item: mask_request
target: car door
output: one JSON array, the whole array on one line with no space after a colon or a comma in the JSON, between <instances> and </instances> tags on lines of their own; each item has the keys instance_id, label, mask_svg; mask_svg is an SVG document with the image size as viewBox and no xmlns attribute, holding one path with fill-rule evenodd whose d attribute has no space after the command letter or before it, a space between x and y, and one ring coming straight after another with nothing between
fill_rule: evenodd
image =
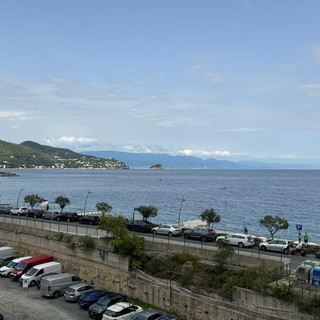
<instances>
[{"instance_id":1,"label":"car door","mask_svg":"<svg viewBox=\"0 0 320 320\"><path fill-rule=\"evenodd\" d=\"M164 234L168 234L168 232L169 226L165 225L161 225L163 226L160 226L160 232L158 233Z\"/></svg>"},{"instance_id":2,"label":"car door","mask_svg":"<svg viewBox=\"0 0 320 320\"><path fill-rule=\"evenodd\" d=\"M272 240L268 242L267 249L271 251L278 251L277 247L278 243L278 241L276 240Z\"/></svg>"},{"instance_id":3,"label":"car door","mask_svg":"<svg viewBox=\"0 0 320 320\"><path fill-rule=\"evenodd\" d=\"M199 228L197 228L193 229L190 233L190 237L195 238L199 238L200 236L200 232Z\"/></svg>"}]
</instances>

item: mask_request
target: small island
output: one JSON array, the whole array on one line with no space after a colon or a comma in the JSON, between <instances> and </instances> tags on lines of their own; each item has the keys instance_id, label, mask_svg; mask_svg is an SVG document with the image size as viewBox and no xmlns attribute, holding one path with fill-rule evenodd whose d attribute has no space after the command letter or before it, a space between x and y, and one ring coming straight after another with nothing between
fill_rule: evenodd
<instances>
[{"instance_id":1,"label":"small island","mask_svg":"<svg viewBox=\"0 0 320 320\"><path fill-rule=\"evenodd\" d=\"M8 172L0 172L0 177L3 176L18 176L14 173Z\"/></svg>"},{"instance_id":2,"label":"small island","mask_svg":"<svg viewBox=\"0 0 320 320\"><path fill-rule=\"evenodd\" d=\"M154 165L148 168L151 169L164 169L163 165L161 164L156 164Z\"/></svg>"}]
</instances>

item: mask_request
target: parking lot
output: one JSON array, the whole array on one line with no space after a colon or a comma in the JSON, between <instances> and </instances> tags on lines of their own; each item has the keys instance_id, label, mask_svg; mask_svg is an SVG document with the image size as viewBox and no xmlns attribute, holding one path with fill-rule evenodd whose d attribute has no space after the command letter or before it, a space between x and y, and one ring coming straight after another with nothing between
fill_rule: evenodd
<instances>
[{"instance_id":1,"label":"parking lot","mask_svg":"<svg viewBox=\"0 0 320 320\"><path fill-rule=\"evenodd\" d=\"M3 314L5 320L25 320L29 319L36 320L74 320L89 319L88 311L80 308L77 303L66 302L62 296L56 299L51 299L40 296L37 287L23 288L16 282L12 281L8 278L2 278L0 275L0 313Z\"/></svg>"}]
</instances>

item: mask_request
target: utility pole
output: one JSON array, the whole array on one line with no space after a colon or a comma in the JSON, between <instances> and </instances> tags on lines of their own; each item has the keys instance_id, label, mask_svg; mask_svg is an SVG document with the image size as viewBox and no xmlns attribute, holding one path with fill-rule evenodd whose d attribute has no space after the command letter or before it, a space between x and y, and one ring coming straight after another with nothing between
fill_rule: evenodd
<instances>
[{"instance_id":1,"label":"utility pole","mask_svg":"<svg viewBox=\"0 0 320 320\"><path fill-rule=\"evenodd\" d=\"M179 229L181 215L182 205L184 201L185 201L187 200L183 198L185 197L182 197L180 208L179 212L178 221L178 227Z\"/></svg>"}]
</instances>

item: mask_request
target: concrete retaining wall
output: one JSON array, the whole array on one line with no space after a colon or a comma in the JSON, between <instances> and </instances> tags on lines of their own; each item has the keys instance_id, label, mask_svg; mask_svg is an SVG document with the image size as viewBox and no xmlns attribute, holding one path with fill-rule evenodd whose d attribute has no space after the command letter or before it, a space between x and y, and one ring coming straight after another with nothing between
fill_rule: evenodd
<instances>
[{"instance_id":1,"label":"concrete retaining wall","mask_svg":"<svg viewBox=\"0 0 320 320\"><path fill-rule=\"evenodd\" d=\"M216 295L210 297L196 294L178 286L168 280L163 281L149 276L139 271L133 272L129 271L130 258L114 254L104 241L97 239L97 249L91 253L85 254L76 246L74 250L66 248L66 242L56 240L56 233L28 227L19 227L9 224L0 223L0 246L12 246L18 255L32 255L49 254L54 256L56 261L62 262L64 272L72 272L83 278L88 282L144 301L163 309L173 311L189 320L247 320L286 319L307 320L312 319L295 312L291 318L281 314L271 315L259 309L259 304L272 308L275 304L269 300L262 301L253 291L237 294L236 302L226 301ZM149 253L186 251L186 248L173 245L157 244L146 242L146 249ZM212 248L188 248L193 255L199 254L203 258L212 257ZM275 305L281 307L281 302Z\"/></svg>"}]
</instances>

